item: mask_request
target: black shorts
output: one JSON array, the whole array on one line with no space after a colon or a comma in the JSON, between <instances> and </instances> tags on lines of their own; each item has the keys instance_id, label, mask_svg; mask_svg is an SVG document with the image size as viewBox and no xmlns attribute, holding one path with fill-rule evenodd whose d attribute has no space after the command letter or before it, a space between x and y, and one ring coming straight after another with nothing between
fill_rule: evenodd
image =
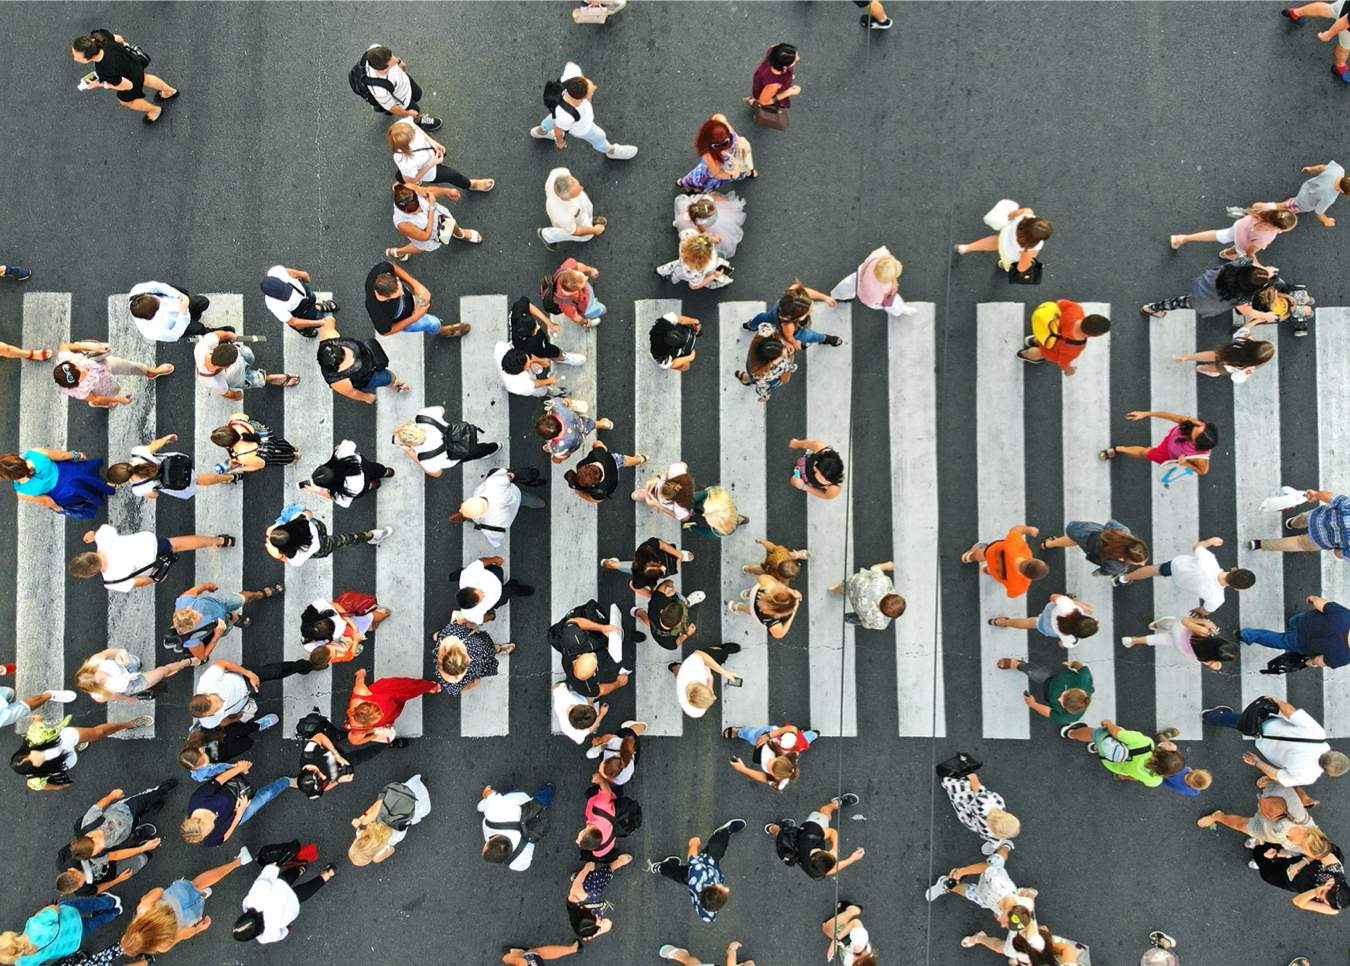
<instances>
[{"instance_id":1,"label":"black shorts","mask_svg":"<svg viewBox=\"0 0 1350 966\"><path fill-rule=\"evenodd\" d=\"M144 87L140 84L138 84L127 90L121 90L115 91L118 100L125 103L136 101L145 97Z\"/></svg>"}]
</instances>

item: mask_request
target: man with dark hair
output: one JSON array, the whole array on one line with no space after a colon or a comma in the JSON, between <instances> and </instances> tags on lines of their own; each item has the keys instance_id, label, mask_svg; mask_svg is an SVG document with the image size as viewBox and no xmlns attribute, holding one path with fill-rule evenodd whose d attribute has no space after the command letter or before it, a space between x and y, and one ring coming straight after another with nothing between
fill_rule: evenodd
<instances>
[{"instance_id":1,"label":"man with dark hair","mask_svg":"<svg viewBox=\"0 0 1350 966\"><path fill-rule=\"evenodd\" d=\"M389 261L381 261L369 271L365 285L367 311L378 334L382 336L389 336L403 331L434 334L443 338L465 336L471 328L467 323L445 324L428 310L432 299L430 291L403 269Z\"/></svg>"},{"instance_id":2,"label":"man with dark hair","mask_svg":"<svg viewBox=\"0 0 1350 966\"><path fill-rule=\"evenodd\" d=\"M386 46L372 45L362 58L365 65L366 85L384 113L399 117L411 117L424 130L430 132L439 129L443 122L434 116L422 114L420 102L423 95L422 87L407 73L407 65Z\"/></svg>"},{"instance_id":3,"label":"man with dark hair","mask_svg":"<svg viewBox=\"0 0 1350 966\"><path fill-rule=\"evenodd\" d=\"M713 923L717 912L725 906L729 893L729 887L725 885L719 862L724 856L731 836L747 827L743 819L733 819L715 829L705 847L701 848L701 839L695 835L688 842L687 863L682 863L677 855L668 856L659 863L649 862L647 871L659 874L687 886L695 912L703 922Z\"/></svg>"},{"instance_id":4,"label":"man with dark hair","mask_svg":"<svg viewBox=\"0 0 1350 966\"><path fill-rule=\"evenodd\" d=\"M830 826L830 819L840 807L850 807L859 803L857 794L845 793L816 810L799 826L788 818L765 826L765 833L774 836L777 854L785 865L799 865L811 879L822 879L828 875L835 875L864 856L865 850L858 846L847 859L838 862L838 831Z\"/></svg>"},{"instance_id":5,"label":"man with dark hair","mask_svg":"<svg viewBox=\"0 0 1350 966\"><path fill-rule=\"evenodd\" d=\"M531 136L540 139L553 139L557 148L566 148L565 134L570 133L585 141L611 159L626 160L636 156L638 147L610 142L604 130L597 125L591 99L598 86L584 76L578 64L568 61L559 82L550 82L545 92L545 102L552 112L538 126L530 130ZM556 105L552 102L551 97L556 91L557 97Z\"/></svg>"},{"instance_id":6,"label":"man with dark hair","mask_svg":"<svg viewBox=\"0 0 1350 966\"><path fill-rule=\"evenodd\" d=\"M535 592L532 586L522 584L514 578L506 579L504 575L504 558L495 556L480 558L449 574L449 581L458 583L456 601L462 620L475 626L493 620L497 607L502 607L514 596L531 596Z\"/></svg>"},{"instance_id":7,"label":"man with dark hair","mask_svg":"<svg viewBox=\"0 0 1350 966\"><path fill-rule=\"evenodd\" d=\"M494 349L494 359L498 366L499 377L510 394L539 397L548 395L548 387L562 384L562 375L553 375L552 360L530 355L505 341L497 343Z\"/></svg>"},{"instance_id":8,"label":"man with dark hair","mask_svg":"<svg viewBox=\"0 0 1350 966\"><path fill-rule=\"evenodd\" d=\"M517 790L506 793L497 792L489 785L484 787L477 809L482 815L481 827L485 842L482 852L485 861L491 864L504 864L512 871L527 871L532 862L536 842L548 831L548 819L545 811L551 804L555 788L552 783L545 783L533 795Z\"/></svg>"},{"instance_id":9,"label":"man with dark hair","mask_svg":"<svg viewBox=\"0 0 1350 966\"><path fill-rule=\"evenodd\" d=\"M197 684L197 692L188 700L187 709L197 727L207 730L215 729L236 721L251 721L257 710L256 697L262 682L280 680L295 674L307 675L314 669L307 659L269 663L252 670L230 661L218 658L201 676Z\"/></svg>"},{"instance_id":10,"label":"man with dark hair","mask_svg":"<svg viewBox=\"0 0 1350 966\"><path fill-rule=\"evenodd\" d=\"M213 331L233 333L235 329L228 327L212 330L203 325L199 319L210 306L210 300L205 296L189 294L183 289L156 280L135 285L129 292L129 309L138 330L144 337L153 341L168 342L181 341Z\"/></svg>"},{"instance_id":11,"label":"man with dark hair","mask_svg":"<svg viewBox=\"0 0 1350 966\"><path fill-rule=\"evenodd\" d=\"M1097 314L1085 315L1081 304L1065 299L1054 302L1044 302L1037 306L1032 315L1032 334L1025 338L1024 347L1015 354L1025 362L1036 364L1049 360L1059 366L1066 377L1077 372L1073 362L1083 350L1089 338L1105 335L1110 329L1109 319Z\"/></svg>"},{"instance_id":12,"label":"man with dark hair","mask_svg":"<svg viewBox=\"0 0 1350 966\"><path fill-rule=\"evenodd\" d=\"M276 864L266 865L243 900L243 912L234 925L232 931L233 939L243 942L253 939L262 944L280 942L289 934L291 924L300 914L300 905L311 897L335 875L335 866L330 863L315 877L302 884L297 883L306 870L305 864L287 863L285 870Z\"/></svg>"},{"instance_id":13,"label":"man with dark hair","mask_svg":"<svg viewBox=\"0 0 1350 966\"><path fill-rule=\"evenodd\" d=\"M1197 543L1193 548L1193 553L1179 555L1162 564L1145 566L1112 580L1119 587L1127 583L1159 576L1170 577L1177 588L1200 597L1202 604L1189 611L1192 617L1205 617L1222 607L1225 597L1225 587L1238 591L1248 589L1255 584L1255 575L1249 570L1236 567L1224 571L1209 547L1222 545L1222 538L1212 537Z\"/></svg>"},{"instance_id":14,"label":"man with dark hair","mask_svg":"<svg viewBox=\"0 0 1350 966\"><path fill-rule=\"evenodd\" d=\"M261 283L261 289L266 307L280 321L307 338L317 337L325 323L336 325L332 314L338 311L338 304L331 300L319 300L310 285L311 279L309 273L278 264L271 267Z\"/></svg>"},{"instance_id":15,"label":"man with dark hair","mask_svg":"<svg viewBox=\"0 0 1350 966\"><path fill-rule=\"evenodd\" d=\"M298 384L300 376L293 373L268 374L266 370L254 367L255 357L251 346L237 344L237 335L220 329L203 335L196 344L193 351L198 382L212 393L234 401L242 400L242 390L270 386L290 387Z\"/></svg>"},{"instance_id":16,"label":"man with dark hair","mask_svg":"<svg viewBox=\"0 0 1350 966\"><path fill-rule=\"evenodd\" d=\"M697 626L691 621L692 607L702 603L706 598L704 591L693 591L686 597L677 590L673 580L664 580L651 590L641 587L632 588L637 595L650 598L646 611L637 606L631 608L630 615L650 629L657 643L668 650L677 650L696 632Z\"/></svg>"},{"instance_id":17,"label":"man with dark hair","mask_svg":"<svg viewBox=\"0 0 1350 966\"><path fill-rule=\"evenodd\" d=\"M178 96L179 92L157 76L146 73L141 59L126 46L122 37L104 29L96 29L74 40L71 51L73 59L79 64L93 64L93 71L79 82L78 89L87 90L102 88L116 91L118 101L127 107L143 114L143 122L149 124L157 122L162 114L164 103ZM145 99L144 85L155 89L158 106Z\"/></svg>"}]
</instances>

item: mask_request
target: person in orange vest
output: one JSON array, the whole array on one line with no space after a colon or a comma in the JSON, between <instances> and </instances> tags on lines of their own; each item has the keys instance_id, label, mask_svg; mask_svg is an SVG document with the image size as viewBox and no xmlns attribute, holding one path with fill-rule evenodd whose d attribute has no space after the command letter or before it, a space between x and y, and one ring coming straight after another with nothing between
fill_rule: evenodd
<instances>
[{"instance_id":1,"label":"person in orange vest","mask_svg":"<svg viewBox=\"0 0 1350 966\"><path fill-rule=\"evenodd\" d=\"M1038 527L1019 525L1011 528L1003 539L988 543L977 543L961 556L961 563L983 563L982 572L992 577L1004 586L1009 598L1016 598L1026 593L1032 581L1048 576L1049 568L1045 562L1034 557L1025 537L1039 535Z\"/></svg>"},{"instance_id":2,"label":"person in orange vest","mask_svg":"<svg viewBox=\"0 0 1350 966\"><path fill-rule=\"evenodd\" d=\"M1072 363L1084 349L1088 339L1106 334L1110 328L1110 320L1098 314L1086 316L1081 305L1068 299L1055 302L1043 302L1032 313L1032 334L1024 338L1024 348L1017 352L1018 357L1031 364L1039 364L1047 360L1059 366L1065 376L1072 376L1077 369Z\"/></svg>"}]
</instances>

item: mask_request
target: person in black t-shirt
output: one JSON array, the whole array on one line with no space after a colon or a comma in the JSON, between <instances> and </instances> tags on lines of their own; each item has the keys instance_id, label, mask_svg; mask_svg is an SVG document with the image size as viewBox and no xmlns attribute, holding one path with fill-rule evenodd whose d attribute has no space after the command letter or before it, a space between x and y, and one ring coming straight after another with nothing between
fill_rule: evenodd
<instances>
[{"instance_id":1,"label":"person in black t-shirt","mask_svg":"<svg viewBox=\"0 0 1350 966\"><path fill-rule=\"evenodd\" d=\"M388 261L382 261L374 266L368 274L365 285L367 311L378 334L387 336L406 331L433 334L445 338L463 336L470 331L468 323L445 324L428 311L432 297L428 289L401 268Z\"/></svg>"},{"instance_id":2,"label":"person in black t-shirt","mask_svg":"<svg viewBox=\"0 0 1350 966\"><path fill-rule=\"evenodd\" d=\"M691 551L682 551L657 537L650 537L636 548L632 562L626 563L614 558L606 558L601 561L602 568L619 571L633 576L629 586L636 592L657 586L663 579L678 574L680 562L691 562L694 558Z\"/></svg>"},{"instance_id":3,"label":"person in black t-shirt","mask_svg":"<svg viewBox=\"0 0 1350 966\"><path fill-rule=\"evenodd\" d=\"M612 497L617 486L619 469L637 466L647 462L647 457L642 455L628 456L618 453L611 453L603 443L597 440L592 445L590 452L580 460L575 468L566 472L563 478L582 500L593 503L600 503Z\"/></svg>"},{"instance_id":4,"label":"person in black t-shirt","mask_svg":"<svg viewBox=\"0 0 1350 966\"><path fill-rule=\"evenodd\" d=\"M116 91L118 100L125 106L142 113L146 124L157 122L163 111L163 104L178 96L179 92L157 76L145 72L141 60L126 47L122 37L104 29L95 29L88 34L76 38L72 45L72 57L77 63L94 65L90 75L80 81L79 90L103 88ZM144 85L156 89L155 105L145 99Z\"/></svg>"},{"instance_id":5,"label":"person in black t-shirt","mask_svg":"<svg viewBox=\"0 0 1350 966\"><path fill-rule=\"evenodd\" d=\"M830 827L830 820L839 808L859 804L858 795L846 793L816 810L799 827L790 818L766 825L765 832L775 837L775 846L779 857L786 865L799 865L811 879L822 879L829 875L834 875L862 858L866 852L860 846L846 859L838 862L838 831Z\"/></svg>"},{"instance_id":6,"label":"person in black t-shirt","mask_svg":"<svg viewBox=\"0 0 1350 966\"><path fill-rule=\"evenodd\" d=\"M567 365L579 366L587 362L584 354L564 351L550 340L559 333L559 326L545 313L534 305L527 296L522 296L513 303L509 311L509 324L510 340L513 347L532 357L560 362Z\"/></svg>"}]
</instances>

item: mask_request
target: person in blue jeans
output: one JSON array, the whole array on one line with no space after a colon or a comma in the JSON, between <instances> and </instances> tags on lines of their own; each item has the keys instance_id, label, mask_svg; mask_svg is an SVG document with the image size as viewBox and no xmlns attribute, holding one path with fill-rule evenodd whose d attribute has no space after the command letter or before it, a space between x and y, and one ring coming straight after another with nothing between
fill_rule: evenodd
<instances>
[{"instance_id":1,"label":"person in blue jeans","mask_svg":"<svg viewBox=\"0 0 1350 966\"><path fill-rule=\"evenodd\" d=\"M76 952L84 938L115 918L122 910L121 901L116 896L106 894L92 897L67 899L45 907L29 918L21 934L8 931L0 933L0 961L36 966Z\"/></svg>"},{"instance_id":2,"label":"person in blue jeans","mask_svg":"<svg viewBox=\"0 0 1350 966\"><path fill-rule=\"evenodd\" d=\"M1292 652L1304 656L1306 665L1330 668L1343 667L1350 663L1350 609L1340 604L1315 595L1309 595L1305 600L1314 610L1295 614L1287 620L1291 630L1286 632L1254 628L1242 628L1238 635L1239 642Z\"/></svg>"},{"instance_id":3,"label":"person in blue jeans","mask_svg":"<svg viewBox=\"0 0 1350 966\"><path fill-rule=\"evenodd\" d=\"M780 726L746 726L728 727L723 732L723 738L737 738L747 742L753 747L753 760L757 768L748 767L738 756L731 757L730 762L733 769L758 782L770 785L775 791L782 792L798 775L798 757L819 737L816 732L808 730L803 731L790 724Z\"/></svg>"},{"instance_id":4,"label":"person in blue jeans","mask_svg":"<svg viewBox=\"0 0 1350 966\"><path fill-rule=\"evenodd\" d=\"M756 332L761 324L772 325L781 335L784 343L792 353L806 345L822 343L832 346L840 346L844 343L840 337L819 332L811 328L810 316L817 299L832 307L837 304L833 297L805 286L797 280L793 283L768 310L755 316L743 324L744 330Z\"/></svg>"},{"instance_id":5,"label":"person in blue jeans","mask_svg":"<svg viewBox=\"0 0 1350 966\"><path fill-rule=\"evenodd\" d=\"M237 776L247 773L253 767L250 761L240 761L196 788L188 800L188 815L179 826L180 835L186 843L212 847L219 846L229 839L237 827L247 822L285 789L297 787L296 779L288 777L279 778L247 795L237 795L235 789L226 787L227 783Z\"/></svg>"}]
</instances>

